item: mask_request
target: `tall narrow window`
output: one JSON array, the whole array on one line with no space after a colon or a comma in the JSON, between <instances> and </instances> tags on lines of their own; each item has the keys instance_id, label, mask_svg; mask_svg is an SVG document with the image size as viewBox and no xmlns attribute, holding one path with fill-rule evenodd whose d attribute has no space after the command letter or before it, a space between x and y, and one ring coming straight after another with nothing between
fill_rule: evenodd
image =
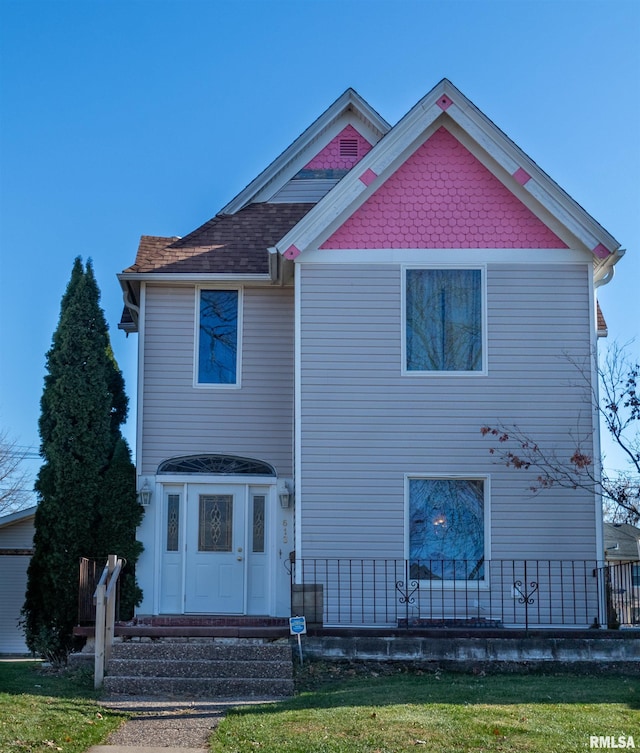
<instances>
[{"instance_id":1,"label":"tall narrow window","mask_svg":"<svg viewBox=\"0 0 640 753\"><path fill-rule=\"evenodd\" d=\"M265 495L253 495L253 515L252 538L252 551L255 553L264 553L265 549Z\"/></svg>"},{"instance_id":2,"label":"tall narrow window","mask_svg":"<svg viewBox=\"0 0 640 753\"><path fill-rule=\"evenodd\" d=\"M180 494L169 494L167 498L167 540L166 545L167 551L179 551L179 532Z\"/></svg>"},{"instance_id":3,"label":"tall narrow window","mask_svg":"<svg viewBox=\"0 0 640 753\"><path fill-rule=\"evenodd\" d=\"M407 372L449 371L454 372L470 372L483 370L482 337L482 272L478 269L409 269L406 273L406 365Z\"/></svg>"},{"instance_id":4,"label":"tall narrow window","mask_svg":"<svg viewBox=\"0 0 640 753\"><path fill-rule=\"evenodd\" d=\"M238 290L201 290L200 296L198 359L198 384L220 384L231 385L237 383L238 337Z\"/></svg>"},{"instance_id":5,"label":"tall narrow window","mask_svg":"<svg viewBox=\"0 0 640 753\"><path fill-rule=\"evenodd\" d=\"M443 580L479 580L484 578L485 527L484 522L484 481L473 479L449 479L415 478L409 480L409 554L412 578Z\"/></svg>"}]
</instances>

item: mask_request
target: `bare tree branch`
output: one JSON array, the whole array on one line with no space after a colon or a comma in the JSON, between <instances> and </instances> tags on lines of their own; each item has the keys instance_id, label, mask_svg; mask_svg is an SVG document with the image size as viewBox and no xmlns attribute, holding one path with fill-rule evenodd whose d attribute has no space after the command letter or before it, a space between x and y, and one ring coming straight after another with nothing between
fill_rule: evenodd
<instances>
[{"instance_id":1,"label":"bare tree branch","mask_svg":"<svg viewBox=\"0 0 640 753\"><path fill-rule=\"evenodd\" d=\"M23 463L28 453L17 445L15 441L11 440L6 432L0 432L0 514L5 514L17 511L28 505L30 498L32 483L28 473L24 468Z\"/></svg>"},{"instance_id":2,"label":"bare tree branch","mask_svg":"<svg viewBox=\"0 0 640 753\"><path fill-rule=\"evenodd\" d=\"M640 372L640 363L628 358L626 347L613 343L597 370L600 389L599 397L593 386L588 364L581 364L569 359L577 369L592 406L629 465L628 469L617 471L599 470L606 465L594 462L594 458L583 448L592 446L592 436L573 437L573 451L570 457L559 456L552 448L544 448L520 427L497 422L494 426L483 426L480 433L495 439L496 443L489 451L498 461L511 468L534 471L538 474L529 489L534 493L554 487L587 490L601 496L606 516L617 522L637 523L640 519L640 398L637 391Z\"/></svg>"}]
</instances>

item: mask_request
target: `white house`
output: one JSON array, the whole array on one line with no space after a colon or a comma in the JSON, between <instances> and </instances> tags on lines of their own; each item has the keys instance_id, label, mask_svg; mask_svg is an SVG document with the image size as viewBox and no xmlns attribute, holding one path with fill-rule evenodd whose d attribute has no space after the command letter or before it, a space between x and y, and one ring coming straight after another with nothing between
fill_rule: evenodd
<instances>
[{"instance_id":1,"label":"white house","mask_svg":"<svg viewBox=\"0 0 640 753\"><path fill-rule=\"evenodd\" d=\"M126 306L120 328L139 337L137 468L140 486L152 489L151 501L138 534L145 547L137 569L144 596L140 615L290 615L291 590L312 589L321 601L325 624L393 625L402 619L494 619L502 624L519 623L518 598L534 588L539 622L587 624L598 616L593 568L602 562L603 542L600 503L593 493L558 489L532 500L526 477L493 462L479 428L497 423L516 424L559 453L571 453L575 434L593 437L592 457L599 457L597 420L585 395L575 388L575 362L591 365L599 330L597 287L609 281L622 252L619 243L447 80L443 80L392 127L350 88L218 214L185 237L142 236L135 262L119 275ZM566 614L564 598L573 602L571 619Z\"/></svg>"},{"instance_id":2,"label":"white house","mask_svg":"<svg viewBox=\"0 0 640 753\"><path fill-rule=\"evenodd\" d=\"M640 528L629 524L616 524L604 522L604 538L605 558L609 566L607 573L607 581L610 589L609 596L610 608L616 611L610 616L610 621L616 621L625 626L636 625L640 622Z\"/></svg>"},{"instance_id":3,"label":"white house","mask_svg":"<svg viewBox=\"0 0 640 753\"><path fill-rule=\"evenodd\" d=\"M36 506L0 517L0 605L0 654L23 654L28 653L23 631L19 626L20 614L25 598L28 565L33 551L34 522Z\"/></svg>"}]
</instances>

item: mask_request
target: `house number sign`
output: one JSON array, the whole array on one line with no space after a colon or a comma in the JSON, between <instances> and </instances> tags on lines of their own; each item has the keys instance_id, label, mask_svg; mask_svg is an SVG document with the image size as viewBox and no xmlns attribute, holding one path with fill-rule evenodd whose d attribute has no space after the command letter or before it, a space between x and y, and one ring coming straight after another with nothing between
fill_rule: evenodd
<instances>
[{"instance_id":1,"label":"house number sign","mask_svg":"<svg viewBox=\"0 0 640 753\"><path fill-rule=\"evenodd\" d=\"M283 519L282 524L283 529L282 534L282 542L286 544L287 542L288 544L288 531L287 527L288 525L288 521Z\"/></svg>"}]
</instances>

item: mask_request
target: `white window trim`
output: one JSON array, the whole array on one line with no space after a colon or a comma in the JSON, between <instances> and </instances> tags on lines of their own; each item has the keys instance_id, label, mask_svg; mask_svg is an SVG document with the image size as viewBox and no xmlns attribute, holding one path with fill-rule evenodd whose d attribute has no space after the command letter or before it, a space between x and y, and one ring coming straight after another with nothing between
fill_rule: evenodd
<instances>
[{"instance_id":1,"label":"white window trim","mask_svg":"<svg viewBox=\"0 0 640 753\"><path fill-rule=\"evenodd\" d=\"M488 375L488 348L487 325L487 264L459 264L401 264L401 375L412 378L425 378L462 377L466 378L483 377ZM428 371L408 370L406 363L407 356L406 349L406 290L407 286L406 275L408 270L419 270L421 269L444 270L452 269L465 270L477 270L481 271L482 319L482 331L481 335L482 349L482 368L474 371L456 371L436 370Z\"/></svg>"},{"instance_id":2,"label":"white window trim","mask_svg":"<svg viewBox=\"0 0 640 753\"><path fill-rule=\"evenodd\" d=\"M486 568L491 559L491 475L484 473L446 474L419 472L415 473L406 473L404 477L404 494L405 560L409 561L410 555L410 480L463 480L482 481L484 485L484 563ZM470 581L466 580L420 580L420 585L429 590L436 590L441 589L462 591L464 589L471 591L481 591L490 589L490 581L484 576L482 579Z\"/></svg>"},{"instance_id":3,"label":"white window trim","mask_svg":"<svg viewBox=\"0 0 640 753\"><path fill-rule=\"evenodd\" d=\"M232 390L242 389L242 360L244 293L244 286L216 284L204 284L196 286L195 291L194 316L194 344L193 367L193 385L195 389ZM236 366L236 383L210 383L198 381L199 369L200 310L201 292L206 290L217 291L236 291L238 295L237 347Z\"/></svg>"}]
</instances>

